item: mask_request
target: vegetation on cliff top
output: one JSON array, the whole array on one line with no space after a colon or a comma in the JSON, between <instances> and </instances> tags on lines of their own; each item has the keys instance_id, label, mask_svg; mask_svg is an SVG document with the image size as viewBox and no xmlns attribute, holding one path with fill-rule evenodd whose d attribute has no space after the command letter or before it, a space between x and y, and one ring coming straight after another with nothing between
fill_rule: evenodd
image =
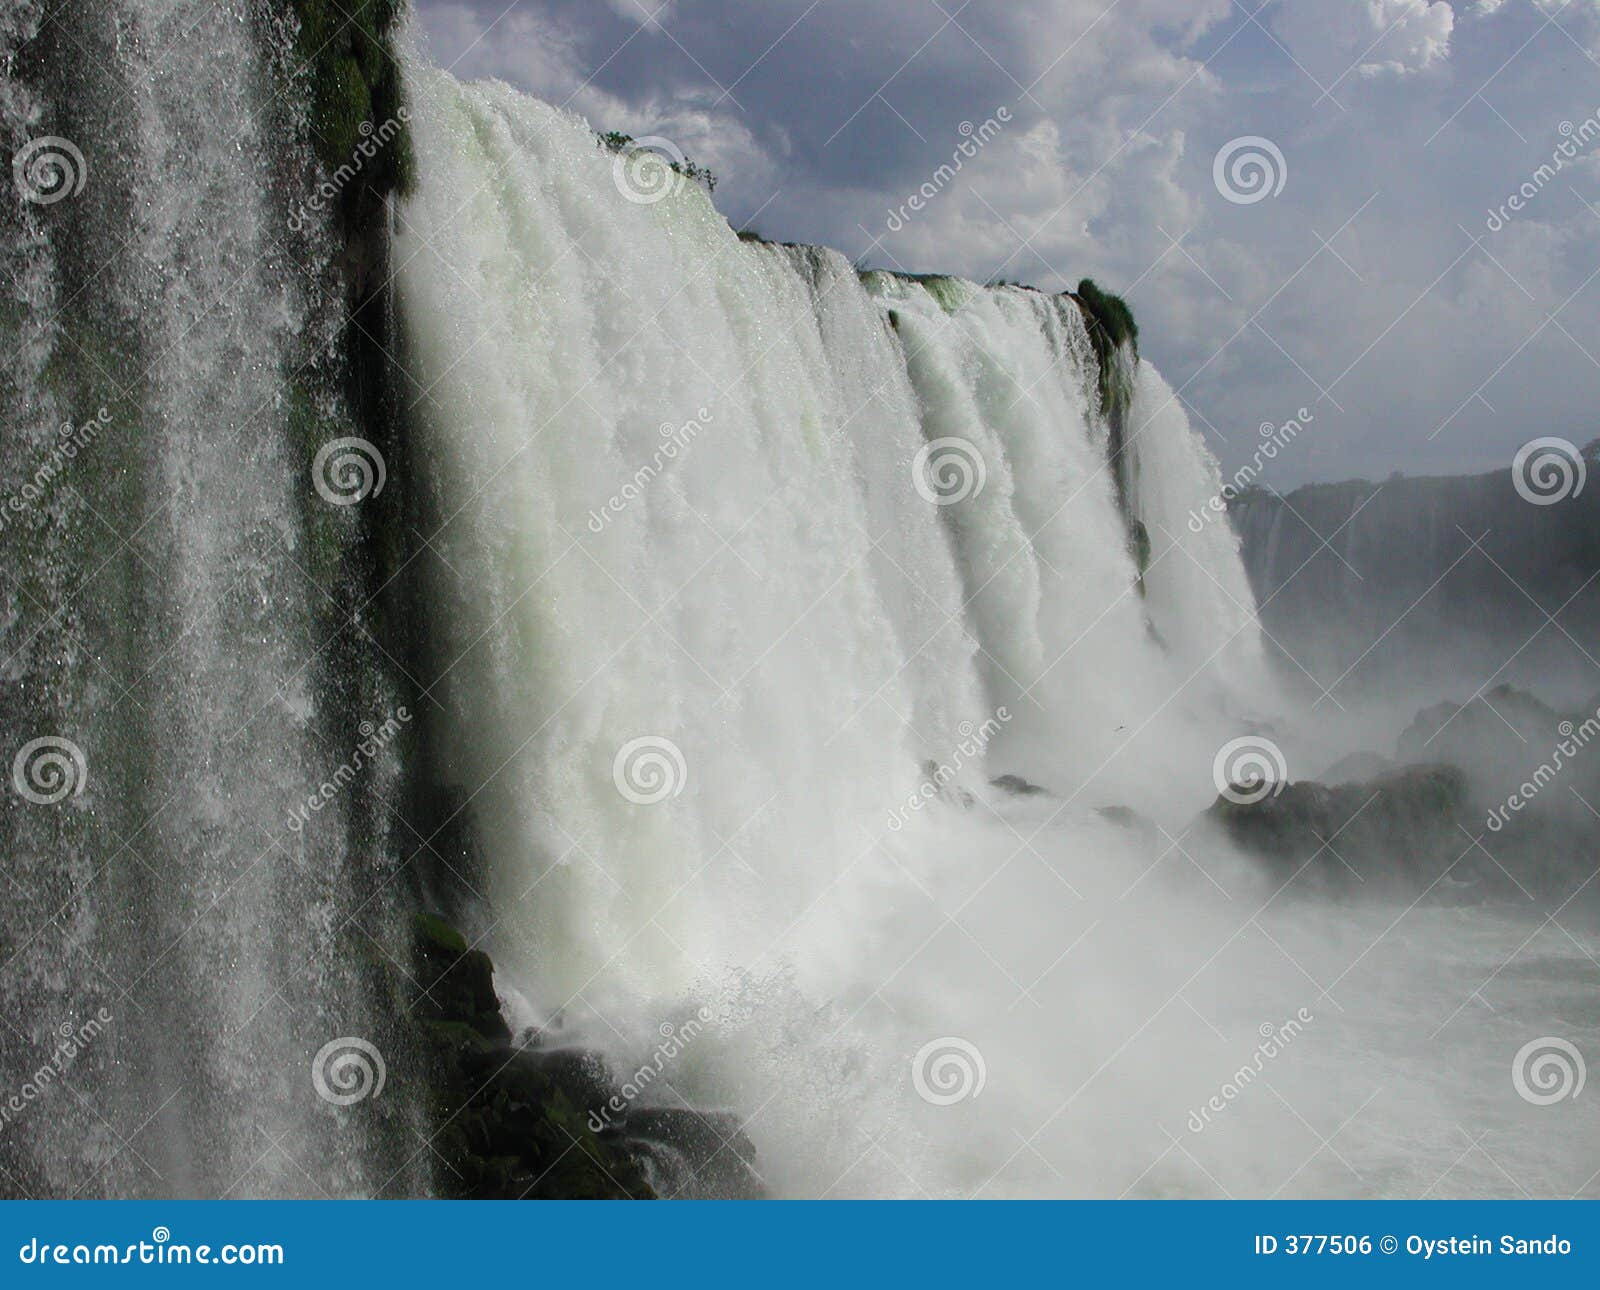
<instances>
[{"instance_id":1,"label":"vegetation on cliff top","mask_svg":"<svg viewBox=\"0 0 1600 1290\"><path fill-rule=\"evenodd\" d=\"M716 175L707 167L699 165L685 156L680 160L662 157L673 170L689 179L703 184L709 193L714 193L718 181ZM618 131L597 132L597 138L601 145L613 152L622 153L637 141L632 136Z\"/></svg>"}]
</instances>

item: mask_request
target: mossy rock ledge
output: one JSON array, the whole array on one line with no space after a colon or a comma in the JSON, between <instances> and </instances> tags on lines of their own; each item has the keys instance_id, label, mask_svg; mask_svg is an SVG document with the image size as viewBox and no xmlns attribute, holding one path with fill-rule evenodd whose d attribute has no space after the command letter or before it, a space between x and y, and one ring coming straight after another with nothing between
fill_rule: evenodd
<instances>
[{"instance_id":1,"label":"mossy rock ledge","mask_svg":"<svg viewBox=\"0 0 1600 1290\"><path fill-rule=\"evenodd\" d=\"M441 918L423 913L415 917L415 998L412 1010L431 1066L437 1196L458 1199L655 1199L663 1196L756 1197L764 1193L754 1170L754 1149L729 1116L685 1108L631 1107L596 1131L591 1125L598 1112L619 1095L620 1086L597 1055L575 1048L514 1039L501 1012L491 959Z\"/></svg>"}]
</instances>

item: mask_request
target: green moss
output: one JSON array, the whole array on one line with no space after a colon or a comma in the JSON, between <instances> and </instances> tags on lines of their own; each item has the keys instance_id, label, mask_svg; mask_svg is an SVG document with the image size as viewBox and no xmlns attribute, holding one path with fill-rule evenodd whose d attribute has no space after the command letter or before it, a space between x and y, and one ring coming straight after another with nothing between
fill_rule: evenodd
<instances>
[{"instance_id":1,"label":"green moss","mask_svg":"<svg viewBox=\"0 0 1600 1290\"><path fill-rule=\"evenodd\" d=\"M1102 291L1092 280L1086 278L1079 283L1075 296L1083 315L1098 362L1101 411L1108 419L1121 419L1131 401L1131 365L1123 361L1122 355L1136 361L1138 354L1138 327L1130 309L1122 297Z\"/></svg>"},{"instance_id":2,"label":"green moss","mask_svg":"<svg viewBox=\"0 0 1600 1290\"><path fill-rule=\"evenodd\" d=\"M409 1009L426 1055L425 1099L437 1127L430 1140L438 1167L434 1188L441 1197L459 1199L602 1199L653 1198L654 1192L627 1148L612 1135L595 1132L587 1109L605 1105L616 1089L575 1053L516 1046L499 1013L492 964L487 955L470 949L462 933L435 914L415 916L413 974L406 979L414 994Z\"/></svg>"},{"instance_id":3,"label":"green moss","mask_svg":"<svg viewBox=\"0 0 1600 1290\"><path fill-rule=\"evenodd\" d=\"M328 415L320 409L317 397L299 378L292 378L284 388L286 430L305 489L301 511L304 549L294 557L307 575L319 586L329 590L340 584L347 549L360 541L359 517L350 513L350 509L326 504L317 496L312 485L316 455L331 440L356 435L356 427L343 415Z\"/></svg>"},{"instance_id":4,"label":"green moss","mask_svg":"<svg viewBox=\"0 0 1600 1290\"><path fill-rule=\"evenodd\" d=\"M1138 573L1141 593L1143 590L1143 578L1150 565L1151 545L1147 527L1142 521L1135 519L1130 524L1130 544Z\"/></svg>"},{"instance_id":5,"label":"green moss","mask_svg":"<svg viewBox=\"0 0 1600 1290\"><path fill-rule=\"evenodd\" d=\"M345 212L358 211L364 198L411 191L415 174L414 150L406 123L403 84L392 41L405 0L277 0L298 21L293 76L308 105L307 121L319 160L330 174L346 173L360 161L352 180L340 192ZM381 147L372 147L375 134L387 138ZM363 144L374 151L370 158L362 156Z\"/></svg>"},{"instance_id":6,"label":"green moss","mask_svg":"<svg viewBox=\"0 0 1600 1290\"><path fill-rule=\"evenodd\" d=\"M1133 513L1132 503L1134 459L1127 449L1127 422L1133 394L1133 375L1138 359L1138 328L1130 308L1121 297L1102 290L1092 279L1084 278L1073 295L1082 313L1097 362L1100 411L1108 427L1108 454L1114 478L1117 501L1128 533L1129 549L1139 571L1138 587L1143 594L1143 575L1149 560L1149 533Z\"/></svg>"},{"instance_id":7,"label":"green moss","mask_svg":"<svg viewBox=\"0 0 1600 1290\"><path fill-rule=\"evenodd\" d=\"M1098 330L1110 348L1115 349L1127 345L1137 354L1138 328L1130 308L1122 297L1104 291L1091 279L1085 278L1079 282L1076 294L1090 317L1091 335Z\"/></svg>"},{"instance_id":8,"label":"green moss","mask_svg":"<svg viewBox=\"0 0 1600 1290\"><path fill-rule=\"evenodd\" d=\"M415 932L419 945L458 955L465 954L470 947L462 934L439 916L426 912L415 915Z\"/></svg>"}]
</instances>

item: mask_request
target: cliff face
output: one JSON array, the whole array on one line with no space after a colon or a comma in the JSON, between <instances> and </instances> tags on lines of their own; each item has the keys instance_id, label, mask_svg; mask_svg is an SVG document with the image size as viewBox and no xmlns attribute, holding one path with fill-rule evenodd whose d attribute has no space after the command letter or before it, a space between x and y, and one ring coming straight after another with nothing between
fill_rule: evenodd
<instances>
[{"instance_id":1,"label":"cliff face","mask_svg":"<svg viewBox=\"0 0 1600 1290\"><path fill-rule=\"evenodd\" d=\"M1595 689L1594 653L1600 614L1600 489L1589 489L1550 505L1533 505L1517 494L1509 472L1446 478L1395 478L1381 484L1359 481L1306 486L1282 497L1256 490L1233 500L1230 511L1264 627L1297 664L1341 699L1352 694L1469 692L1500 681L1522 685L1550 699L1581 698Z\"/></svg>"}]
</instances>

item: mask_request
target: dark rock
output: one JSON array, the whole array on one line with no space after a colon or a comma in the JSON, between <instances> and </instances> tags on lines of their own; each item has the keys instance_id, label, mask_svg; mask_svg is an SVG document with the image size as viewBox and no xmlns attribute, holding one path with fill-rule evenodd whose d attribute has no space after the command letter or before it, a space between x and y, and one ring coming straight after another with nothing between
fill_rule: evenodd
<instances>
[{"instance_id":1,"label":"dark rock","mask_svg":"<svg viewBox=\"0 0 1600 1290\"><path fill-rule=\"evenodd\" d=\"M719 1198L758 1199L765 1195L765 1186L755 1170L756 1153L735 1115L675 1108L648 1108L629 1111L625 1132L650 1158L647 1170L660 1193L670 1198L701 1199Z\"/></svg>"},{"instance_id":2,"label":"dark rock","mask_svg":"<svg viewBox=\"0 0 1600 1290\"><path fill-rule=\"evenodd\" d=\"M1107 822L1138 835L1145 843L1155 845L1162 832L1156 823L1141 813L1124 805L1114 804L1097 808L1095 813Z\"/></svg>"},{"instance_id":3,"label":"dark rock","mask_svg":"<svg viewBox=\"0 0 1600 1290\"><path fill-rule=\"evenodd\" d=\"M428 1090L436 1126L430 1144L437 1159L436 1194L456 1199L610 1199L655 1197L639 1161L648 1155L614 1134L597 1134L589 1116L617 1091L597 1056L573 1050L513 1046L494 988L492 961L441 919L423 914L414 923L417 995L412 1008L431 1066Z\"/></svg>"},{"instance_id":4,"label":"dark rock","mask_svg":"<svg viewBox=\"0 0 1600 1290\"><path fill-rule=\"evenodd\" d=\"M991 786L1013 795L1023 796L1034 795L1049 795L1046 789L1030 782L1018 775L1007 773L990 780Z\"/></svg>"},{"instance_id":5,"label":"dark rock","mask_svg":"<svg viewBox=\"0 0 1600 1290\"><path fill-rule=\"evenodd\" d=\"M1310 781L1289 784L1255 802L1239 803L1220 796L1203 816L1241 850L1261 859L1288 878L1308 867L1313 879L1356 882L1432 881L1470 845L1461 831L1467 804L1466 776L1453 766L1412 766L1389 772L1365 784L1330 787Z\"/></svg>"},{"instance_id":6,"label":"dark rock","mask_svg":"<svg viewBox=\"0 0 1600 1290\"><path fill-rule=\"evenodd\" d=\"M1559 738L1560 715L1531 693L1503 684L1463 704L1444 702L1420 711L1398 740L1397 757L1401 762L1441 761L1462 767L1474 787L1503 797L1507 779L1520 778L1520 768L1532 758L1537 762Z\"/></svg>"}]
</instances>

